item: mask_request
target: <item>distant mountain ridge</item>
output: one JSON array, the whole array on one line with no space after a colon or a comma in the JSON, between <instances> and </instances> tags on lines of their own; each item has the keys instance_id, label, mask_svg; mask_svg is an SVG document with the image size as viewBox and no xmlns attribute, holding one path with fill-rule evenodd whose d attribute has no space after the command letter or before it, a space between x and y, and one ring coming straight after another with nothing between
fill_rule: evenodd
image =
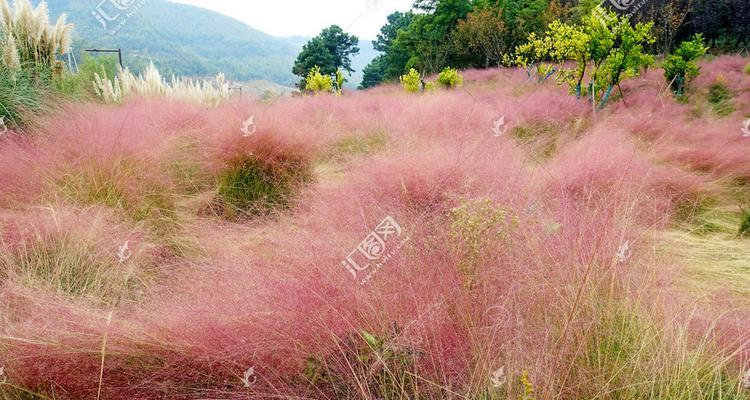
<instances>
[{"instance_id":1,"label":"distant mountain ridge","mask_svg":"<svg viewBox=\"0 0 750 400\"><path fill-rule=\"evenodd\" d=\"M75 24L74 52L79 60L85 48L123 48L126 67L140 71L151 59L166 76L172 74L191 77L202 77L225 73L230 80L244 82L266 80L283 86L292 86L299 80L291 72L294 61L307 38L297 36L286 38L278 38L264 33L228 16L203 8L162 0L107 0L101 3L72 0L47 0L51 16L55 18L62 13L68 14L68 21ZM361 80L361 71L373 56L371 43L362 40L363 53L353 61L357 74L350 79L350 85L357 85Z\"/></svg>"}]
</instances>

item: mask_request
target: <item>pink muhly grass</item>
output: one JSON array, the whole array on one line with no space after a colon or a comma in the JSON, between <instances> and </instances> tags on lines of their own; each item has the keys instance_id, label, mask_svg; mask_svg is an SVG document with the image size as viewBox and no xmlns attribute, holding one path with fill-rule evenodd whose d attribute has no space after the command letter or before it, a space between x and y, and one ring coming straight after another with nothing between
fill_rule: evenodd
<instances>
[{"instance_id":1,"label":"pink muhly grass","mask_svg":"<svg viewBox=\"0 0 750 400\"><path fill-rule=\"evenodd\" d=\"M28 239L23 227L40 227L39 242L50 243L55 235L92 231L94 247L114 256L122 241L130 239L136 256L124 267L154 268L133 298L104 308L94 303L70 301L16 282L5 283L0 291L2 356L12 383L47 394L53 385L61 398L94 398L101 384L101 398L228 398L301 397L326 399L383 397L378 379L419 375L420 394L428 398L485 396L491 373L504 365L509 376L507 394L517 397L519 377L526 373L540 398L601 396L613 387L595 380L604 372L581 358L595 352L608 321L627 311L618 305L642 306L653 321L673 318L674 310L660 307L672 293L660 258L650 253L651 233L666 227L679 204L695 197L706 185L706 178L693 172L702 167L717 173L745 173L741 157L723 158L718 149L734 143L728 134L733 122L669 124L674 115L660 115L658 109L687 115L683 107L654 100L638 109L652 110L647 118L622 107L593 117L585 104L552 84L526 87L516 94L502 84L525 79L525 71L507 71L466 71L467 89L418 96L394 93L399 88L387 87L342 97L326 96L287 99L266 105L239 99L213 110L166 101L133 100L120 107L71 106L71 123L57 128L52 117L34 139L0 144L0 181L12 189L0 195L0 204L28 205L11 211L18 223L0 224L10 249ZM316 170L291 207L266 220L224 221L183 205L182 201L216 191L216 179L238 158L254 157L283 171L286 154L292 154ZM102 212L102 221L86 222L93 211L68 198L79 211L71 213L58 228L33 210L65 174L93 172L107 172L126 203L140 202L144 193L165 193L178 214L178 227L165 236L115 211ZM340 264L387 215L396 219L409 239L364 285ZM338 163L320 156L344 137L387 136L386 146ZM529 148L511 132L538 124L551 128L539 134L557 137L557 146L545 157L528 157ZM169 244L191 239L197 241L197 251L159 257ZM494 137L493 122L505 114L510 133ZM254 115L257 131L248 137L241 133L241 122ZM248 388L241 379L251 366L258 380ZM196 173L177 176L166 166L176 164L183 171L190 167ZM372 338L384 345L378 355L369 348ZM633 376L652 371L639 363ZM486 228L487 217L500 219Z\"/></svg>"}]
</instances>

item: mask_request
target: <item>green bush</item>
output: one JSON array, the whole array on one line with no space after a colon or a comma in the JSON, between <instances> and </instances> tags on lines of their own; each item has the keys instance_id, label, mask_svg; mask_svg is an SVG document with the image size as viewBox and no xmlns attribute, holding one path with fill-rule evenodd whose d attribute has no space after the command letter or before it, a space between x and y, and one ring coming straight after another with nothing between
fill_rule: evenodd
<instances>
[{"instance_id":1,"label":"green bush","mask_svg":"<svg viewBox=\"0 0 750 400\"><path fill-rule=\"evenodd\" d=\"M421 75L413 68L411 68L408 73L400 77L401 84L406 92L411 93L416 93L420 92L421 88Z\"/></svg>"},{"instance_id":2,"label":"green bush","mask_svg":"<svg viewBox=\"0 0 750 400\"><path fill-rule=\"evenodd\" d=\"M741 218L741 222L739 232L740 236L750 236L750 210L743 210Z\"/></svg>"},{"instance_id":3,"label":"green bush","mask_svg":"<svg viewBox=\"0 0 750 400\"><path fill-rule=\"evenodd\" d=\"M324 75L320 72L320 67L316 66L308 73L308 75L305 80L305 89L309 92L316 93L314 94L323 93L327 93L333 91L333 80L330 76Z\"/></svg>"},{"instance_id":4,"label":"green bush","mask_svg":"<svg viewBox=\"0 0 750 400\"><path fill-rule=\"evenodd\" d=\"M450 211L450 236L454 250L460 257L458 267L467 288L472 288L476 283L478 276L478 268L482 266L489 249L507 244L511 233L518 226L518 219L511 211L498 205L491 198L479 198L475 199L461 199L459 206Z\"/></svg>"},{"instance_id":5,"label":"green bush","mask_svg":"<svg viewBox=\"0 0 750 400\"><path fill-rule=\"evenodd\" d=\"M456 68L447 67L441 71L438 77L438 84L443 87L447 89L453 89L459 87L463 85L463 78Z\"/></svg>"},{"instance_id":6,"label":"green bush","mask_svg":"<svg viewBox=\"0 0 750 400\"><path fill-rule=\"evenodd\" d=\"M297 189L312 178L312 164L310 159L301 152L293 148L279 149L272 143L264 143L249 153L238 154L228 160L226 169L218 176L217 185L217 201L214 210L217 214L229 219L236 219L246 216L268 215L278 210L288 208Z\"/></svg>"},{"instance_id":7,"label":"green bush","mask_svg":"<svg viewBox=\"0 0 750 400\"><path fill-rule=\"evenodd\" d=\"M750 63L749 63L745 66L744 71L745 73L749 75L750 75Z\"/></svg>"},{"instance_id":8,"label":"green bush","mask_svg":"<svg viewBox=\"0 0 750 400\"><path fill-rule=\"evenodd\" d=\"M731 100L733 96L731 92L725 83L725 79L720 76L716 81L709 89L708 100L717 114L721 116L727 116L733 113L735 110Z\"/></svg>"},{"instance_id":9,"label":"green bush","mask_svg":"<svg viewBox=\"0 0 750 400\"><path fill-rule=\"evenodd\" d=\"M63 94L68 97L78 100L88 100L98 98L94 89L95 74L102 75L102 71L107 77L115 77L118 64L116 57L101 57L95 58L85 53L77 73L73 74L66 74L56 82L56 88Z\"/></svg>"},{"instance_id":10,"label":"green bush","mask_svg":"<svg viewBox=\"0 0 750 400\"><path fill-rule=\"evenodd\" d=\"M708 49L701 34L696 34L691 41L683 41L673 54L667 56L663 64L665 77L673 91L678 96L682 96L686 85L699 74L700 69L694 61L704 55Z\"/></svg>"}]
</instances>

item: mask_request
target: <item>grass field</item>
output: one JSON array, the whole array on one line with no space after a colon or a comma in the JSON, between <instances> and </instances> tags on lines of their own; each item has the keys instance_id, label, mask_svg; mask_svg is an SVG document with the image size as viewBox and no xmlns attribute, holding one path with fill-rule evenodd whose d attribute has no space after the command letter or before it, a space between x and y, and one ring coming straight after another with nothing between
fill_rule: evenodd
<instances>
[{"instance_id":1,"label":"grass field","mask_svg":"<svg viewBox=\"0 0 750 400\"><path fill-rule=\"evenodd\" d=\"M254 101L241 97L214 108L167 100L132 99L119 106L84 103L61 104L18 132L7 132L0 142L0 399L572 399L750 399L748 332L750 322L750 138L742 137L741 126L750 115L750 76L743 71L749 59L729 56L705 61L684 102L673 99L658 68L623 84L624 97L598 113L554 83L530 83L521 69L464 71L464 87L418 95L388 85L363 92ZM242 133L243 122L253 115L254 130Z\"/></svg>"}]
</instances>

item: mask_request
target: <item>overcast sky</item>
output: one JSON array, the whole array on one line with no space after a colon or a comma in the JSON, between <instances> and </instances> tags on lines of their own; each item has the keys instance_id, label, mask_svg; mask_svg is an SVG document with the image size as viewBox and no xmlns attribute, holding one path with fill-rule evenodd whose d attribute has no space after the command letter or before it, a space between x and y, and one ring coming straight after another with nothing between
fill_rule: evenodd
<instances>
[{"instance_id":1,"label":"overcast sky","mask_svg":"<svg viewBox=\"0 0 750 400\"><path fill-rule=\"evenodd\" d=\"M371 40L375 38L381 26L385 24L387 15L395 11L407 11L414 0L236 0L171 0L176 2L194 5L213 10L244 22L255 28L275 36L315 36L325 27L336 24L363 39Z\"/></svg>"}]
</instances>

